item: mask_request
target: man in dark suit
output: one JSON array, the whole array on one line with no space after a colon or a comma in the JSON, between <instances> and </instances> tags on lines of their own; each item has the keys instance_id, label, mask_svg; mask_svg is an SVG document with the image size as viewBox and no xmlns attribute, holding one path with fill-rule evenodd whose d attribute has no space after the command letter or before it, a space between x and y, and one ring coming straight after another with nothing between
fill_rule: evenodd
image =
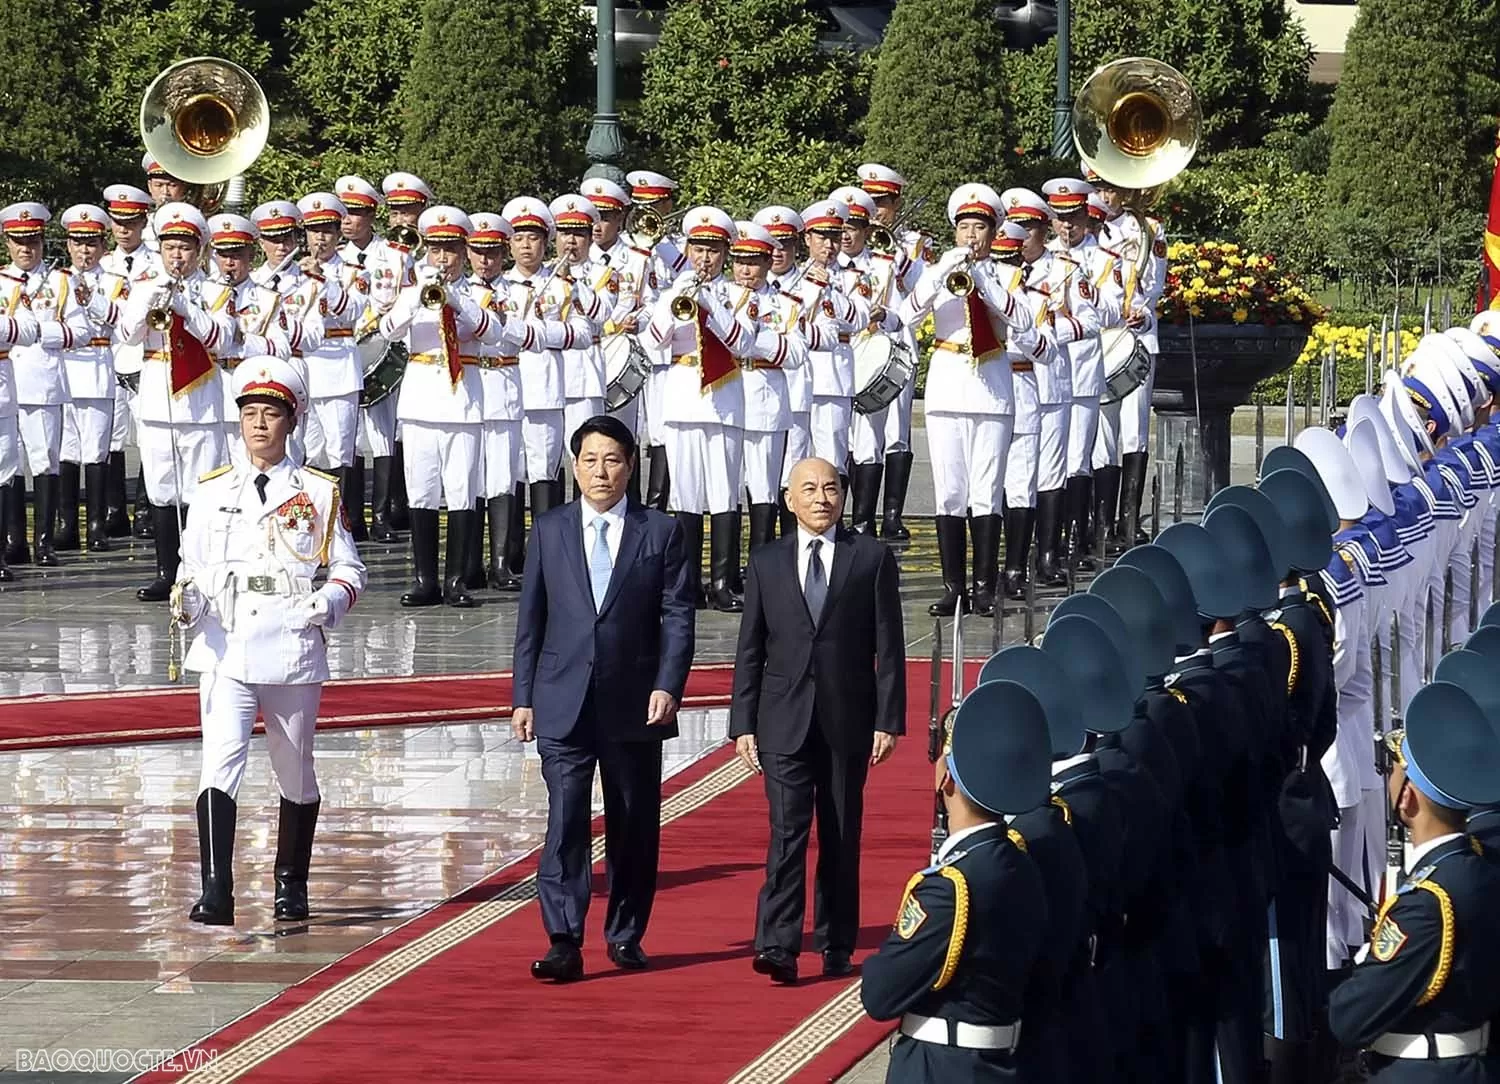
<instances>
[{"instance_id":1,"label":"man in dark suit","mask_svg":"<svg viewBox=\"0 0 1500 1084\"><path fill-rule=\"evenodd\" d=\"M641 948L656 889L660 823L662 742L677 735L676 715L694 653L694 587L681 529L673 518L630 501L626 494L636 455L634 436L617 418L601 415L586 421L570 438L580 499L537 517L528 551L514 649L514 732L519 741L537 741L549 797L548 827L538 870L539 903L552 947L531 969L535 978L568 981L582 977L581 943L591 884L590 808L594 769L598 763L604 796L606 867L610 890L604 931L610 960L623 969L643 969L648 961Z\"/></svg>"},{"instance_id":2,"label":"man in dark suit","mask_svg":"<svg viewBox=\"0 0 1500 1084\"><path fill-rule=\"evenodd\" d=\"M758 899L754 969L780 983L796 982L804 914L806 849L815 813L820 848L815 883L815 948L821 950L824 975L847 975L859 925L859 854L863 788L869 767L888 759L905 727L905 655L897 565L890 550L872 537L845 531L840 525L843 497L840 479L832 463L808 458L792 468L785 501L799 523L796 532L754 552L750 560L737 655L729 733L746 763L764 774L772 824L765 883Z\"/></svg>"}]
</instances>

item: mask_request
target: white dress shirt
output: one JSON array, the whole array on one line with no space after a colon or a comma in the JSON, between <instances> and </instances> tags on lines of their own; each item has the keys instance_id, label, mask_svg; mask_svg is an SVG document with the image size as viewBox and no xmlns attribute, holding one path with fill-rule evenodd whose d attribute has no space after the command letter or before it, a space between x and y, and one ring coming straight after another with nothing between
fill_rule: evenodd
<instances>
[{"instance_id":1,"label":"white dress shirt","mask_svg":"<svg viewBox=\"0 0 1500 1084\"><path fill-rule=\"evenodd\" d=\"M805 589L810 552L809 547L812 541L819 539L824 543L819 552L819 558L823 568L825 586L830 584L836 534L836 525L820 536L809 533L799 522L797 533L798 542L797 567L799 588Z\"/></svg>"},{"instance_id":2,"label":"white dress shirt","mask_svg":"<svg viewBox=\"0 0 1500 1084\"><path fill-rule=\"evenodd\" d=\"M612 507L602 511L596 511L586 499L580 499L580 503L583 538L583 551L587 565L595 543L595 520L602 517L606 524L606 539L609 549L611 568L617 559L622 537L624 520L627 507L627 497L621 497Z\"/></svg>"}]
</instances>

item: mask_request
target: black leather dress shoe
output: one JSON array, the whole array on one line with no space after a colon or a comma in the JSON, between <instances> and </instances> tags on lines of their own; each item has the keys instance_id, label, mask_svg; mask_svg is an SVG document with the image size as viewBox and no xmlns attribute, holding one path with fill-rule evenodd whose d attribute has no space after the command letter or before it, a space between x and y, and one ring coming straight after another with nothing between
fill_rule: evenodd
<instances>
[{"instance_id":1,"label":"black leather dress shoe","mask_svg":"<svg viewBox=\"0 0 1500 1084\"><path fill-rule=\"evenodd\" d=\"M555 942L549 949L545 956L531 965L532 976L537 979L559 982L570 982L583 978L583 963L580 949L568 942Z\"/></svg>"},{"instance_id":2,"label":"black leather dress shoe","mask_svg":"<svg viewBox=\"0 0 1500 1084\"><path fill-rule=\"evenodd\" d=\"M825 949L822 954L822 974L826 977L842 977L850 975L853 970L849 951L834 949Z\"/></svg>"},{"instance_id":3,"label":"black leather dress shoe","mask_svg":"<svg viewBox=\"0 0 1500 1084\"><path fill-rule=\"evenodd\" d=\"M773 982L781 984L792 984L798 981L798 968L796 956L786 950L778 948L770 948L757 953L753 962L753 970L769 977Z\"/></svg>"},{"instance_id":4,"label":"black leather dress shoe","mask_svg":"<svg viewBox=\"0 0 1500 1084\"><path fill-rule=\"evenodd\" d=\"M648 958L641 948L639 943L634 941L610 944L607 949L607 957L620 968L626 970L645 970L649 965Z\"/></svg>"}]
</instances>

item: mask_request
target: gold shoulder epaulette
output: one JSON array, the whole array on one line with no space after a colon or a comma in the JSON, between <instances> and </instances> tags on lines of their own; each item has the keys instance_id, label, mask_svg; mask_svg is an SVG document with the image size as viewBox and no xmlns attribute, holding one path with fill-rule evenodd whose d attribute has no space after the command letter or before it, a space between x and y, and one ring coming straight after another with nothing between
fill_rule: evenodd
<instances>
[{"instance_id":1,"label":"gold shoulder epaulette","mask_svg":"<svg viewBox=\"0 0 1500 1084\"><path fill-rule=\"evenodd\" d=\"M952 980L961 959L966 936L969 907L969 893L966 879L956 867L946 866L939 871L940 875L951 882L955 891L954 912L947 950L940 974L932 989L939 992Z\"/></svg>"},{"instance_id":2,"label":"gold shoulder epaulette","mask_svg":"<svg viewBox=\"0 0 1500 1084\"><path fill-rule=\"evenodd\" d=\"M302 469L307 472L332 483L337 484L339 480L336 476L318 469L309 467L303 467Z\"/></svg>"},{"instance_id":3,"label":"gold shoulder epaulette","mask_svg":"<svg viewBox=\"0 0 1500 1084\"><path fill-rule=\"evenodd\" d=\"M1448 894L1438 883L1424 879L1415 886L1433 895L1439 906L1441 925L1440 945L1437 964L1428 985L1416 1003L1418 1007L1428 1004L1441 992L1451 972L1454 956L1455 934L1454 908Z\"/></svg>"},{"instance_id":4,"label":"gold shoulder epaulette","mask_svg":"<svg viewBox=\"0 0 1500 1084\"><path fill-rule=\"evenodd\" d=\"M1287 643L1290 655L1290 663L1287 684L1287 692L1289 696L1295 691L1300 671L1300 657L1298 645L1294 634L1287 625L1281 622L1271 622L1271 627L1276 630L1283 636Z\"/></svg>"},{"instance_id":5,"label":"gold shoulder epaulette","mask_svg":"<svg viewBox=\"0 0 1500 1084\"><path fill-rule=\"evenodd\" d=\"M224 464L201 475L199 479L200 482L205 482L229 472L232 468L232 464Z\"/></svg>"},{"instance_id":6,"label":"gold shoulder epaulette","mask_svg":"<svg viewBox=\"0 0 1500 1084\"><path fill-rule=\"evenodd\" d=\"M1027 842L1022 834L1017 830L1013 828L1008 828L1007 835L1010 842L1018 849L1024 853L1029 853Z\"/></svg>"}]
</instances>

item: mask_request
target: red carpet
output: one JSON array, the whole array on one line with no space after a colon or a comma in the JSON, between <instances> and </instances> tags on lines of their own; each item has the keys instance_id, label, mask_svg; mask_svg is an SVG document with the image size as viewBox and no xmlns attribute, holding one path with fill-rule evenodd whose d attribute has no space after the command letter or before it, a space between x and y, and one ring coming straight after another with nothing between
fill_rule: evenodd
<instances>
[{"instance_id":1,"label":"red carpet","mask_svg":"<svg viewBox=\"0 0 1500 1084\"><path fill-rule=\"evenodd\" d=\"M850 980L823 980L811 952L801 960L812 975L795 988L776 988L750 971L750 939L767 838L766 800L759 780L737 771L727 748L667 783L680 815L663 829L660 887L646 948L655 965L647 973L623 974L608 964L599 938L604 904L599 876L585 955L587 980L559 988L531 980L527 965L546 945L531 890L534 859L526 860L292 988L273 1001L198 1045L218 1055L210 1067L185 1078L196 1081L339 1082L360 1079L466 1082L597 1081L626 1084L832 1079L850 1067L889 1030L860 1016ZM893 760L869 773L863 841L861 957L885 938L907 877L926 863L932 808L932 775L926 760L928 665L909 662L908 733ZM185 1079L176 1072L142 1077L153 1082Z\"/></svg>"},{"instance_id":2,"label":"red carpet","mask_svg":"<svg viewBox=\"0 0 1500 1084\"><path fill-rule=\"evenodd\" d=\"M192 677L187 685L93 693L0 698L0 751L87 744L116 744L197 737L199 733L197 679ZM338 680L325 684L318 722L319 729L352 728L488 719L509 716L512 690L511 674L494 672ZM695 665L684 693L687 708L726 704L732 680L731 663Z\"/></svg>"}]
</instances>

